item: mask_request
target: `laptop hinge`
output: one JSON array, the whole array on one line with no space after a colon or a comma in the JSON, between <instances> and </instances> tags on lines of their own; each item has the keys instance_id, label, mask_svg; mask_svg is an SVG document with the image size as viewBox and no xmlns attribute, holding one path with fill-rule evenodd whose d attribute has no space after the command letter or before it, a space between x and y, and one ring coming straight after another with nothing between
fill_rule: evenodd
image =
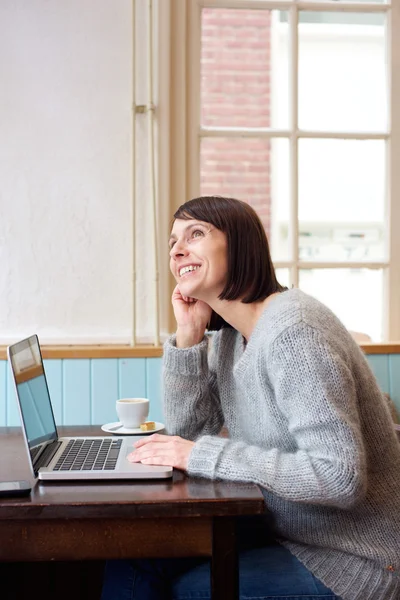
<instances>
[{"instance_id":1,"label":"laptop hinge","mask_svg":"<svg viewBox=\"0 0 400 600\"><path fill-rule=\"evenodd\" d=\"M46 446L34 462L33 466L36 474L40 468L48 466L53 458L55 454L60 447L62 442L55 440Z\"/></svg>"}]
</instances>

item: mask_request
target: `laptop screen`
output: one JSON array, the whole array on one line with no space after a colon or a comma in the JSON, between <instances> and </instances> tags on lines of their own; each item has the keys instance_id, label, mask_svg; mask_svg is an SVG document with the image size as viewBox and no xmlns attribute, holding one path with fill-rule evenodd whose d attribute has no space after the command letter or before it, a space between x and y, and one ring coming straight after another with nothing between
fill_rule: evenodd
<instances>
[{"instance_id":1,"label":"laptop screen","mask_svg":"<svg viewBox=\"0 0 400 600\"><path fill-rule=\"evenodd\" d=\"M14 376L23 424L28 445L30 449L48 441L57 439L57 432L46 379L37 335L34 335L9 347L9 356Z\"/></svg>"}]
</instances>

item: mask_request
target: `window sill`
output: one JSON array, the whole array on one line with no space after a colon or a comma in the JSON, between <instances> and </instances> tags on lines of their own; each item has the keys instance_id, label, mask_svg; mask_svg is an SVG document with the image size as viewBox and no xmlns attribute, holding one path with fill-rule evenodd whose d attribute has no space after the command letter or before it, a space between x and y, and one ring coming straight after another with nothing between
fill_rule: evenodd
<instances>
[{"instance_id":1,"label":"window sill","mask_svg":"<svg viewBox=\"0 0 400 600\"><path fill-rule=\"evenodd\" d=\"M127 345L44 345L42 348L43 359L52 359L113 358L157 358L163 355L163 346L156 347L151 345L139 345L134 347ZM400 354L400 342L374 343L364 342L359 344L365 354ZM7 359L6 346L0 346L0 360Z\"/></svg>"},{"instance_id":2,"label":"window sill","mask_svg":"<svg viewBox=\"0 0 400 600\"><path fill-rule=\"evenodd\" d=\"M157 347L149 345L140 345L136 346L122 345L44 345L41 347L43 359L53 359L112 358L154 358L162 356L163 350L162 346ZM7 359L6 346L0 346L0 359Z\"/></svg>"}]
</instances>

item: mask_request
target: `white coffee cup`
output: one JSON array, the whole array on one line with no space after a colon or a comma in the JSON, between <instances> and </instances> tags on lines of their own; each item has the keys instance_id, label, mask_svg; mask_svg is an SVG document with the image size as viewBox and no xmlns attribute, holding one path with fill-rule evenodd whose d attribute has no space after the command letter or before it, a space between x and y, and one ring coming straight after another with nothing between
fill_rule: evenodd
<instances>
[{"instance_id":1,"label":"white coffee cup","mask_svg":"<svg viewBox=\"0 0 400 600\"><path fill-rule=\"evenodd\" d=\"M119 420L124 427L128 429L138 428L140 424L146 421L149 413L149 399L143 398L124 398L116 400L116 409Z\"/></svg>"}]
</instances>

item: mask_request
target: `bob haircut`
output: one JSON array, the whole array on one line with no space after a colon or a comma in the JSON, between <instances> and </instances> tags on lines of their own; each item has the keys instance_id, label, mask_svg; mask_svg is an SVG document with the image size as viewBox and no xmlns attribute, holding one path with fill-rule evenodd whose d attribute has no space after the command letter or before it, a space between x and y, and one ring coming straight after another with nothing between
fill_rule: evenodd
<instances>
[{"instance_id":1,"label":"bob haircut","mask_svg":"<svg viewBox=\"0 0 400 600\"><path fill-rule=\"evenodd\" d=\"M271 257L266 233L258 216L250 205L237 199L217 196L203 196L188 201L181 205L174 215L174 219L188 220L193 219L209 223L227 235L227 258L228 268L226 284L219 297L222 300L235 300L239 299L245 304L264 300L273 293L288 290L278 283ZM231 326L213 311L208 329L216 330Z\"/></svg>"}]
</instances>

